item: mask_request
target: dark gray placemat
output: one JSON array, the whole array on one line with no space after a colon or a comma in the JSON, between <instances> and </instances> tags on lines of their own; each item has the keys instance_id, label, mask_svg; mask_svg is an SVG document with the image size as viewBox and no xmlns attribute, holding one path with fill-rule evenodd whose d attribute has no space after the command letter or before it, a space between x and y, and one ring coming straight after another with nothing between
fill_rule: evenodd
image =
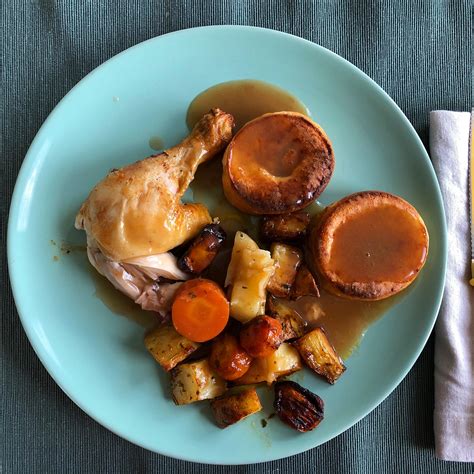
<instances>
[{"instance_id":1,"label":"dark gray placemat","mask_svg":"<svg viewBox=\"0 0 474 474\"><path fill-rule=\"evenodd\" d=\"M55 105L72 86L93 68L120 51L139 42L164 33L194 26L231 23L263 26L292 33L321 44L351 61L379 83L403 109L426 143L428 110L442 108L465 111L471 106L472 20L469 1L305 1L232 1L154 1L4 0L1 4L0 36L2 79L1 95L0 180L1 241L6 241L6 221L13 186L24 155L40 125ZM8 283L5 252L1 251L1 281L2 367L0 472L10 473L51 472L137 472L234 473L277 472L398 473L473 472L473 464L444 463L434 458L432 424L433 394L433 345L430 341L412 371L390 397L356 426L321 447L288 459L259 465L235 467L204 466L172 460L136 447L107 431L78 409L54 383L33 352L20 325Z\"/></svg>"}]
</instances>

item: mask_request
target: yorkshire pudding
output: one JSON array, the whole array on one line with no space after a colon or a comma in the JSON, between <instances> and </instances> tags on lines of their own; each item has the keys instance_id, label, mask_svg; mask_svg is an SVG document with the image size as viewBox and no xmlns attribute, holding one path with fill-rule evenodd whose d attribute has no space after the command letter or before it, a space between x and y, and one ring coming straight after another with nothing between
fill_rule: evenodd
<instances>
[{"instance_id":1,"label":"yorkshire pudding","mask_svg":"<svg viewBox=\"0 0 474 474\"><path fill-rule=\"evenodd\" d=\"M380 300L400 292L414 281L426 261L429 244L429 235L423 220L414 207L400 197L380 191L366 191L350 195L328 207L312 225L308 243L314 269L320 274L324 286L331 292L347 298L366 300Z\"/></svg>"},{"instance_id":2,"label":"yorkshire pudding","mask_svg":"<svg viewBox=\"0 0 474 474\"><path fill-rule=\"evenodd\" d=\"M281 214L297 211L309 205L323 192L333 173L335 161L331 142L321 127L304 115L299 113L286 111L263 115L247 123L234 137L226 149L223 159L223 187L226 198L234 206L245 213L257 215L267 214Z\"/></svg>"}]
</instances>

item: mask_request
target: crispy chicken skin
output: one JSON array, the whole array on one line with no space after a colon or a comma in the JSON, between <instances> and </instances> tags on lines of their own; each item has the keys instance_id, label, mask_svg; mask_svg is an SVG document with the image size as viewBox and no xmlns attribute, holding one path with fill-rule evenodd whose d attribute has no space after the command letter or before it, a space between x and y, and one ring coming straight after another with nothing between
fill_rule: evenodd
<instances>
[{"instance_id":1,"label":"crispy chicken skin","mask_svg":"<svg viewBox=\"0 0 474 474\"><path fill-rule=\"evenodd\" d=\"M144 309L156 312L165 317L169 313L172 297L180 285L179 281L185 280L190 277L177 267L177 258L168 251L193 237L212 219L203 204L182 204L181 198L194 176L198 165L208 160L224 149L232 137L233 117L218 109L211 109L196 125L189 136L176 146L164 152L111 172L94 188L82 206L76 218L75 227L86 231L89 261L99 273L108 279L114 287L132 299Z\"/></svg>"},{"instance_id":2,"label":"crispy chicken skin","mask_svg":"<svg viewBox=\"0 0 474 474\"><path fill-rule=\"evenodd\" d=\"M111 172L100 182L96 185L82 206L76 218L76 228L85 230L90 238L94 240L104 255L114 261L123 262L132 258L160 254L168 251L193 237L207 224L212 220L205 206L197 203L183 204L181 198L194 176L198 165L208 160L224 149L232 137L233 117L218 109L213 109L198 122L190 134L179 144L161 153Z\"/></svg>"}]
</instances>

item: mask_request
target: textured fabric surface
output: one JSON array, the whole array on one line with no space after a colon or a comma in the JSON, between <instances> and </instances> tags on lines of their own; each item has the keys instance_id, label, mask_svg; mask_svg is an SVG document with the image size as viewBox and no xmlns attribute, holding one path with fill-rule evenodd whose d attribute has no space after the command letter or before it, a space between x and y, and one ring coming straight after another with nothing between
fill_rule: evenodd
<instances>
[{"instance_id":1,"label":"textured fabric surface","mask_svg":"<svg viewBox=\"0 0 474 474\"><path fill-rule=\"evenodd\" d=\"M321 472L354 473L472 473L473 465L438 461L434 455L433 424L433 345L430 341L412 370L392 395L368 416L342 435L320 447L294 457L261 465L230 467L204 466L181 462L148 452L121 439L100 426L75 406L50 378L32 350L20 325L8 282L5 252L6 222L12 190L25 153L40 125L62 96L89 71L122 50L146 39L178 29L211 24L247 24L273 28L298 35L325 46L352 62L380 84L402 108L426 143L429 111L434 109L467 110L471 107L472 17L470 0L434 1L338 1L244 0L202 1L36 0L6 0L0 3L1 74L0 200L2 251L1 258L1 402L0 471L7 473L33 473L66 472L70 473L135 472L232 473Z\"/></svg>"},{"instance_id":2,"label":"textured fabric surface","mask_svg":"<svg viewBox=\"0 0 474 474\"><path fill-rule=\"evenodd\" d=\"M474 293L468 282L470 278L470 237L469 220L465 218L469 211L469 188L468 183L469 145L471 114L466 112L435 111L430 113L430 147L432 160L440 182L446 213L448 233L448 261L445 290L442 307L436 324L434 385L435 393L434 426L436 453L439 458L447 460L474 461Z\"/></svg>"}]
</instances>

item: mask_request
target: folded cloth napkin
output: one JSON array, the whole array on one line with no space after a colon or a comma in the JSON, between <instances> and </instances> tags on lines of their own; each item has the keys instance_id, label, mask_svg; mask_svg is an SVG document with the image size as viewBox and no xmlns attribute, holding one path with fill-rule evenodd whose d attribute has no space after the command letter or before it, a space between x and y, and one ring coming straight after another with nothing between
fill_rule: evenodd
<instances>
[{"instance_id":1,"label":"folded cloth napkin","mask_svg":"<svg viewBox=\"0 0 474 474\"><path fill-rule=\"evenodd\" d=\"M435 395L434 424L436 456L443 460L454 461L474 462L474 288L469 285L471 274L471 254L469 216L469 142L471 114L462 112L435 111L430 113L430 147L432 160L437 174L443 196L448 228L448 260L445 291L442 305L436 325L435 354Z\"/></svg>"}]
</instances>

